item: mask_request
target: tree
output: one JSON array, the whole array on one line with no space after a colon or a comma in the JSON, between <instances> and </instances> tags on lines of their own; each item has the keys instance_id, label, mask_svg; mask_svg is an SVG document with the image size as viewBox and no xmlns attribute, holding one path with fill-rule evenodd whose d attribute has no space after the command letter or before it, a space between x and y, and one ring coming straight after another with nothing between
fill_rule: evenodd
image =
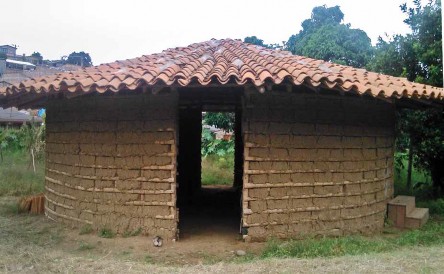
<instances>
[{"instance_id":1,"label":"tree","mask_svg":"<svg viewBox=\"0 0 444 274\"><path fill-rule=\"evenodd\" d=\"M406 4L400 5L401 9L408 18L403 21L410 26L412 33L404 36L396 35L386 41L380 37L374 51L374 56L367 66L371 70L395 76L405 77L411 81L442 87L442 33L441 0L431 0L425 7L421 7L421 1L415 0L413 8L408 8ZM411 187L411 173L413 161L417 167L429 172L432 178L435 193L442 192L444 185L444 173L443 169L444 163L444 117L442 109L431 109L426 111L416 110L401 110L398 115L397 152L409 153L407 186Z\"/></svg>"},{"instance_id":2,"label":"tree","mask_svg":"<svg viewBox=\"0 0 444 274\"><path fill-rule=\"evenodd\" d=\"M91 58L89 54L82 51L80 52L72 52L67 58L66 62L69 64L78 65L78 66L87 67L92 66L92 62Z\"/></svg>"},{"instance_id":3,"label":"tree","mask_svg":"<svg viewBox=\"0 0 444 274\"><path fill-rule=\"evenodd\" d=\"M235 117L234 113L226 112L208 112L204 114L203 120L204 124L213 126L217 128L225 130L227 132L233 132L234 129Z\"/></svg>"},{"instance_id":4,"label":"tree","mask_svg":"<svg viewBox=\"0 0 444 274\"><path fill-rule=\"evenodd\" d=\"M441 4L440 0L431 1L423 8L419 0L414 1L415 8L408 8L405 4L401 5L401 10L409 17L403 21L411 27L412 33L404 36L396 35L386 41L379 37L378 42L375 48L374 55L367 67L371 70L391 75L406 77L408 80L438 86L443 86L443 81L442 74L443 70L442 63L442 31Z\"/></svg>"},{"instance_id":5,"label":"tree","mask_svg":"<svg viewBox=\"0 0 444 274\"><path fill-rule=\"evenodd\" d=\"M249 36L244 38L244 42L260 46L271 49L283 49L283 45L279 45L278 43L269 44L265 44L263 40L255 36Z\"/></svg>"},{"instance_id":6,"label":"tree","mask_svg":"<svg viewBox=\"0 0 444 274\"><path fill-rule=\"evenodd\" d=\"M328 8L325 5L316 7L312 11L311 18L307 19L302 22L302 30L297 34L290 37L285 46L285 48L295 54L356 67L362 67L367 63L371 56L372 52L371 41L365 32L359 29L352 29L350 24L343 24L344 15L338 6Z\"/></svg>"},{"instance_id":7,"label":"tree","mask_svg":"<svg viewBox=\"0 0 444 274\"><path fill-rule=\"evenodd\" d=\"M38 64L42 64L43 60L43 55L42 57L41 53L37 52L34 52L30 55L33 57L37 59L38 63Z\"/></svg>"}]
</instances>

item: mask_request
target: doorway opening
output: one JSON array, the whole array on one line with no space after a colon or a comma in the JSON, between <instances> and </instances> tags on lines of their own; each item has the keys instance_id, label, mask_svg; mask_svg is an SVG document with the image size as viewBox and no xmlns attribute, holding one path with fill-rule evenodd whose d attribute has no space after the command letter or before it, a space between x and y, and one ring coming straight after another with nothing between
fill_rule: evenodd
<instances>
[{"instance_id":1,"label":"doorway opening","mask_svg":"<svg viewBox=\"0 0 444 274\"><path fill-rule=\"evenodd\" d=\"M192 237L211 237L215 235L219 237L235 239L240 232L241 216L241 204L243 161L243 148L241 132L241 111L224 112L204 111L204 108L195 108L187 107L180 110L179 117L178 181L178 197L177 204L179 211L179 237L182 241Z\"/></svg>"}]
</instances>

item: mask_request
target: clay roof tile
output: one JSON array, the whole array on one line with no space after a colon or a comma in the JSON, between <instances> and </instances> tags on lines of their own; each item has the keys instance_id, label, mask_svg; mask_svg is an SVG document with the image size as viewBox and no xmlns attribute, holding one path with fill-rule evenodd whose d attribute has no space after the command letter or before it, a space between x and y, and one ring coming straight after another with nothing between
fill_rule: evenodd
<instances>
[{"instance_id":1,"label":"clay roof tile","mask_svg":"<svg viewBox=\"0 0 444 274\"><path fill-rule=\"evenodd\" d=\"M142 56L137 58L114 62L67 73L59 73L54 75L28 80L0 89L0 102L7 102L9 97L14 95L15 103L18 95L32 92L43 96L49 92L103 92L110 90L116 92L126 89L134 90L142 85L152 86L160 82L167 85L173 85L186 86L197 81L201 85L212 83L223 85L231 81L241 85L249 83L259 86L271 81L278 84L287 79L295 85L302 85L323 86L357 94L368 94L376 97L399 98L421 97L425 99L444 100L443 89L410 82L403 78L389 76L376 73L301 56L297 56L285 51L267 49L259 46L244 43L238 40L225 39L223 40L212 40L187 46L168 49L160 53Z\"/></svg>"}]
</instances>

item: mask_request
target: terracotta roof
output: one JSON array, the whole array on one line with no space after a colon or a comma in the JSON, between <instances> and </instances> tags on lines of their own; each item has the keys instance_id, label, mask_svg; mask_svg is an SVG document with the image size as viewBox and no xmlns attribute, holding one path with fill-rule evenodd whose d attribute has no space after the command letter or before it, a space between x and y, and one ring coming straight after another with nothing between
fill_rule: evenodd
<instances>
[{"instance_id":1,"label":"terracotta roof","mask_svg":"<svg viewBox=\"0 0 444 274\"><path fill-rule=\"evenodd\" d=\"M35 94L38 98L44 94L64 92L97 92L102 93L108 91L134 90L140 87L159 85L176 86L187 86L191 84L204 85L213 84L222 85L227 83L240 85L249 84L261 86L267 83L285 83L334 89L344 92L350 92L388 98L416 98L440 100L444 98L443 89L421 84L410 82L403 78L393 77L345 66L295 55L285 51L273 50L231 39L213 40L165 50L161 53L142 56L138 58L120 61L87 68L72 72L66 72L29 80L0 89L0 100L3 96L4 101L11 97L17 98L26 93Z\"/></svg>"}]
</instances>

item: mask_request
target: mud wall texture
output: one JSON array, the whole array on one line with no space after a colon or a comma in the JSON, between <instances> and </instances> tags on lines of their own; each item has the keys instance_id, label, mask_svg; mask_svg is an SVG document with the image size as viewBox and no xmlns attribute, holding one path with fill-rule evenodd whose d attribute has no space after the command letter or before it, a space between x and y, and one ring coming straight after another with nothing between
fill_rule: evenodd
<instances>
[{"instance_id":1,"label":"mud wall texture","mask_svg":"<svg viewBox=\"0 0 444 274\"><path fill-rule=\"evenodd\" d=\"M272 92L267 94L247 93L244 103L243 136L245 144L244 153L243 226L249 233L245 238L251 240L263 240L270 237L302 237L307 234L338 235L357 233L370 233L382 229L387 201L393 194L393 168L394 122L395 114L393 105L376 99L367 99L360 97Z\"/></svg>"},{"instance_id":2,"label":"mud wall texture","mask_svg":"<svg viewBox=\"0 0 444 274\"><path fill-rule=\"evenodd\" d=\"M58 100L54 99L47 104L46 191L46 215L53 219L78 227L88 224L98 230L105 228L121 233L141 230L143 234L156 235L171 239L175 238L177 226L176 201L176 145L177 93L133 95L97 96Z\"/></svg>"}]
</instances>

